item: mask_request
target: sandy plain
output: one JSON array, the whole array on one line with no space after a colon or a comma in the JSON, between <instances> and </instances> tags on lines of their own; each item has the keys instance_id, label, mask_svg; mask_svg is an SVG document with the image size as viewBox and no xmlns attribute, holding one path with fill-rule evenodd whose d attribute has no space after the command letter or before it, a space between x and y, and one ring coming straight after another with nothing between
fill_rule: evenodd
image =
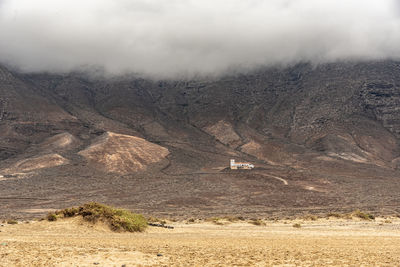
<instances>
[{"instance_id":1,"label":"sandy plain","mask_svg":"<svg viewBox=\"0 0 400 267\"><path fill-rule=\"evenodd\" d=\"M379 218L374 221L359 221L339 219L319 219L315 221L267 221L261 226L253 225L246 222L239 222L217 225L211 222L170 222L174 229L150 227L143 233L119 233L111 232L106 225L94 225L83 222L79 217L55 222L41 221L21 222L15 225L3 224L0 228L0 266L154 266L398 266L400 262L400 219L396 218L387 219ZM294 223L302 224L300 228L293 227Z\"/></svg>"}]
</instances>

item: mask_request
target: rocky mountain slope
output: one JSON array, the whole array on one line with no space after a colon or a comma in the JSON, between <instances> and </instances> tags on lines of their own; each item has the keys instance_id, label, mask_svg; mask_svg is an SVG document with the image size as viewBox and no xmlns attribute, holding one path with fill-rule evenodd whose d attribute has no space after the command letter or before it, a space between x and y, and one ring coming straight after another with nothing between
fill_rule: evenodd
<instances>
[{"instance_id":1,"label":"rocky mountain slope","mask_svg":"<svg viewBox=\"0 0 400 267\"><path fill-rule=\"evenodd\" d=\"M383 212L398 212L400 181L400 63L391 61L361 63L339 63L314 66L303 64L285 68L267 68L245 74L237 74L216 79L200 79L188 81L157 81L129 77L106 79L95 79L79 73L61 75L53 74L22 74L0 66L0 201L4 207L3 214L25 216L38 207L58 208L87 200L104 201L149 213L163 213L171 215L236 213L263 214L290 214L303 211L362 208ZM252 162L257 166L255 170L234 172L226 169L230 158Z\"/></svg>"}]
</instances>

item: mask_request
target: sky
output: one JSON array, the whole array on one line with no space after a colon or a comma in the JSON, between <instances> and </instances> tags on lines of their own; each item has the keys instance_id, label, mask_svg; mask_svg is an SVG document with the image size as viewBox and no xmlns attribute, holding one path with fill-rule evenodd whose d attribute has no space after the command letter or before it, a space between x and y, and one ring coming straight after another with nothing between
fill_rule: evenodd
<instances>
[{"instance_id":1,"label":"sky","mask_svg":"<svg viewBox=\"0 0 400 267\"><path fill-rule=\"evenodd\" d=\"M321 63L352 60L356 61L394 59L400 59L400 0L33 0L0 0L0 62L26 72L55 72L63 73L72 71L95 70L111 75L135 74L149 77L168 78L223 75L233 71L247 71L264 66L289 65L301 62Z\"/></svg>"}]
</instances>

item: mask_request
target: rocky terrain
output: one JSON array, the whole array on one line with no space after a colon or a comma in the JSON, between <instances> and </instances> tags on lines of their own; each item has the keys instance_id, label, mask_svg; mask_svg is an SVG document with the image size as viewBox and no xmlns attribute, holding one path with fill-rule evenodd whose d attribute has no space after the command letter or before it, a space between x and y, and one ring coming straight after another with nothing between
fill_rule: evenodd
<instances>
[{"instance_id":1,"label":"rocky terrain","mask_svg":"<svg viewBox=\"0 0 400 267\"><path fill-rule=\"evenodd\" d=\"M81 73L57 74L42 73L25 74L0 66L0 206L0 217L30 217L43 214L50 209L67 207L89 201L98 201L129 208L138 212L176 217L228 214L251 216L287 216L304 212L348 211L357 208L385 214L400 213L400 62L384 61L357 63L338 63L315 66L304 64L282 68L266 68L244 74L234 74L216 79L196 79L184 81L154 80L131 77L98 78ZM251 162L257 167L250 171L232 171L227 169L230 158Z\"/></svg>"}]
</instances>

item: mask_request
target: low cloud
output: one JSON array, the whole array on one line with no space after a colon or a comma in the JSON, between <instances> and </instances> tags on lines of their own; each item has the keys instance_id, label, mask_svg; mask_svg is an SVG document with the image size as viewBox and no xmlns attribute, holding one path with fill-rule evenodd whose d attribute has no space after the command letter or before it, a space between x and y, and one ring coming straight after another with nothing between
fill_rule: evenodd
<instances>
[{"instance_id":1,"label":"low cloud","mask_svg":"<svg viewBox=\"0 0 400 267\"><path fill-rule=\"evenodd\" d=\"M120 75L129 73L160 78L172 78L197 75L219 75L234 70L244 71L261 66L294 64L298 62L309 61L317 64L342 60L361 60L400 59L400 7L397 0L229 0L115 0L0 0L0 62L16 67L25 72L65 72L88 69L99 69L110 75Z\"/></svg>"}]
</instances>

